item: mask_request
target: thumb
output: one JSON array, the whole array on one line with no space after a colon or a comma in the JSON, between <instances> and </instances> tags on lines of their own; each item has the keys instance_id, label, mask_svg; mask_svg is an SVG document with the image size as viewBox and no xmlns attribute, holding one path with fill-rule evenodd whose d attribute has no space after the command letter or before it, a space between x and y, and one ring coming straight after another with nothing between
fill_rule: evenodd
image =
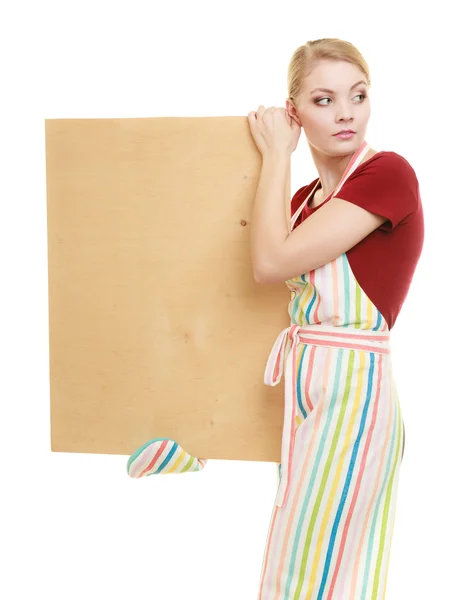
<instances>
[{"instance_id":1,"label":"thumb","mask_svg":"<svg viewBox=\"0 0 450 600\"><path fill-rule=\"evenodd\" d=\"M252 133L252 135L256 125L256 113L253 111L248 114L248 119L250 130Z\"/></svg>"}]
</instances>

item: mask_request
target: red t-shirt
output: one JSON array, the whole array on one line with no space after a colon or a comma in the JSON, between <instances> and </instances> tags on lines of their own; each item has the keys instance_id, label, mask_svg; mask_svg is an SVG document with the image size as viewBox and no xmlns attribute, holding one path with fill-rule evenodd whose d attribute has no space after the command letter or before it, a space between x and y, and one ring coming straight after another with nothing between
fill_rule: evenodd
<instances>
[{"instance_id":1,"label":"red t-shirt","mask_svg":"<svg viewBox=\"0 0 450 600\"><path fill-rule=\"evenodd\" d=\"M395 152L387 151L380 151L357 167L341 188L336 197L353 203L369 211L385 217L387 220L346 253L352 270L359 284L385 319L391 330L394 324L406 297L422 250L424 238L424 219L418 181L414 170L407 160ZM291 202L291 217L320 180L316 178L312 183L299 189L294 195ZM312 195L293 227L297 226L324 204L311 208Z\"/></svg>"}]
</instances>

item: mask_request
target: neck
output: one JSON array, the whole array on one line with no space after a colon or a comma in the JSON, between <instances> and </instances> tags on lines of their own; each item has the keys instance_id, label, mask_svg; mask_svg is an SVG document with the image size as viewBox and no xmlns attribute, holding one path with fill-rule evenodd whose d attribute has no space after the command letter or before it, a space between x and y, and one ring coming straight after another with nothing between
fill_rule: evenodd
<instances>
[{"instance_id":1,"label":"neck","mask_svg":"<svg viewBox=\"0 0 450 600\"><path fill-rule=\"evenodd\" d=\"M358 148L353 149L351 152L344 155L334 156L326 154L309 144L313 160L319 174L320 181L319 185L321 186L324 199L330 194L332 193L339 183L346 168Z\"/></svg>"}]
</instances>

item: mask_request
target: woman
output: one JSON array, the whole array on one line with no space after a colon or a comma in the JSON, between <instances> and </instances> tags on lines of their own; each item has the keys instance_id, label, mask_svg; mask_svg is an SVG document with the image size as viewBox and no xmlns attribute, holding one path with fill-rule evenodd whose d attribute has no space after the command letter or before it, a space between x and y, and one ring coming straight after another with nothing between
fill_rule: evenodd
<instances>
[{"instance_id":1,"label":"woman","mask_svg":"<svg viewBox=\"0 0 450 600\"><path fill-rule=\"evenodd\" d=\"M259 595L261 600L326 599L384 599L400 469L406 437L392 369L389 347L389 334L405 299L423 246L424 224L418 182L412 166L397 153L370 149L364 138L370 112L368 92L370 77L365 61L353 45L335 38L311 41L294 52L289 69L289 97L285 108L260 108L248 115L251 131L263 158L252 223L252 261L256 280L264 284L285 281L292 294L289 306L291 325L279 335L266 366L265 383L275 386L285 365L285 412L280 485L270 524L262 570ZM284 200L290 155L296 147L303 127L320 177L297 191L292 198L290 230L286 222ZM354 133L338 135L343 129ZM285 359L286 343L291 348Z\"/></svg>"},{"instance_id":2,"label":"woman","mask_svg":"<svg viewBox=\"0 0 450 600\"><path fill-rule=\"evenodd\" d=\"M372 150L364 140L370 114L368 65L353 44L336 39L322 39L307 43L296 50L289 65L287 108L260 108L248 115L251 132L263 159L251 226L251 251L255 280L263 284L285 281L292 294L289 306L291 326L281 332L269 357L264 382L273 386L285 375L285 413L279 486L267 538L258 596L259 600L355 600L384 598L405 432L390 360L389 335L407 294L423 245L423 217L417 177L408 162L395 152ZM164 439L150 440L130 457L127 466L130 477L142 477L150 474L201 470L207 462L188 455L175 441ZM296 148L303 128L320 177L297 191L292 198L290 226L286 222L284 198L291 154ZM354 133L339 135L343 129Z\"/></svg>"}]
</instances>

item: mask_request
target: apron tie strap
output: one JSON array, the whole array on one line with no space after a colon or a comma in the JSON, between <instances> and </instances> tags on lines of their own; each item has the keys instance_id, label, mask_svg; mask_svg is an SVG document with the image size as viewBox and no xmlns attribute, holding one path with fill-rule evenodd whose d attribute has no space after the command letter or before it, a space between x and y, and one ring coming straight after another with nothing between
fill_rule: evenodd
<instances>
[{"instance_id":1,"label":"apron tie strap","mask_svg":"<svg viewBox=\"0 0 450 600\"><path fill-rule=\"evenodd\" d=\"M296 421L297 408L296 385L296 366L297 362L299 325L293 325L281 331L274 344L267 362L264 375L264 384L271 386L278 385L285 366L285 400L281 455L282 473L276 500L277 506L285 506L290 491ZM290 349L286 356L286 345L291 342Z\"/></svg>"}]
</instances>

